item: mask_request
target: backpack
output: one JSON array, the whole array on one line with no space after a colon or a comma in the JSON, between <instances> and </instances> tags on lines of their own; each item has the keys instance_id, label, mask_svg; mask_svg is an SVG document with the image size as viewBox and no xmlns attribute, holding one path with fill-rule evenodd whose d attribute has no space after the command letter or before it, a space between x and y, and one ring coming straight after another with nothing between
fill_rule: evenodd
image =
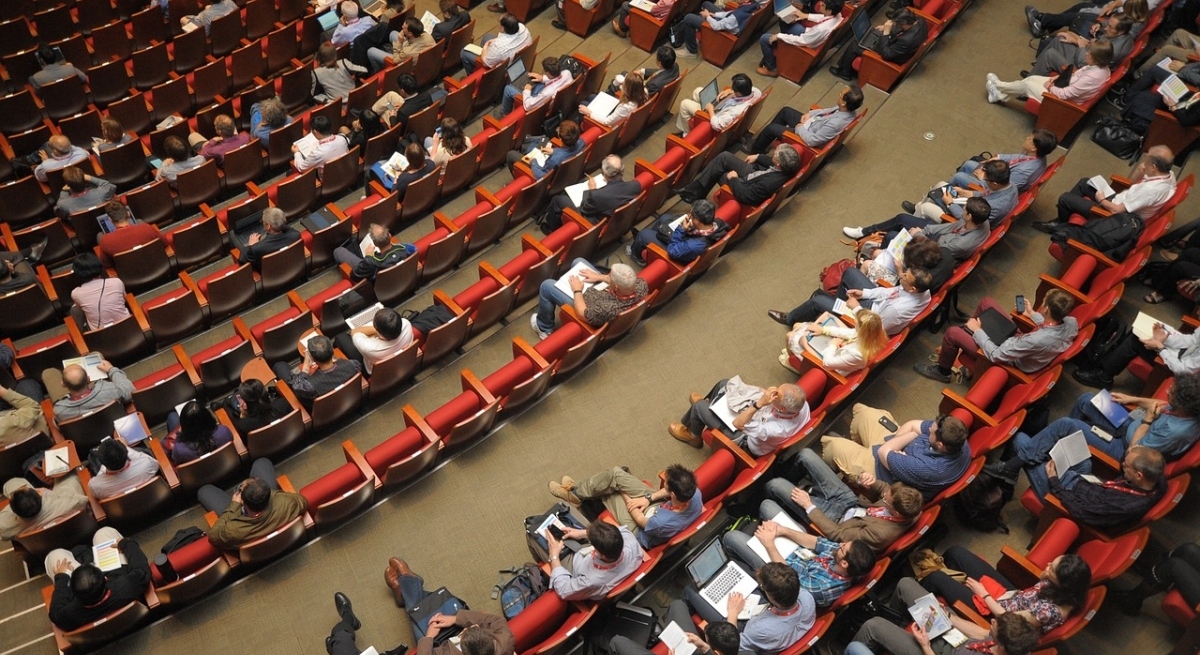
<instances>
[{"instance_id":1,"label":"backpack","mask_svg":"<svg viewBox=\"0 0 1200 655\"><path fill-rule=\"evenodd\" d=\"M1082 354L1084 361L1096 366L1103 360L1105 356L1125 340L1132 331L1131 326L1110 314L1097 321L1094 335Z\"/></svg>"},{"instance_id":2,"label":"backpack","mask_svg":"<svg viewBox=\"0 0 1200 655\"><path fill-rule=\"evenodd\" d=\"M570 71L572 75L572 79L577 81L586 75L588 71L587 67L580 61L571 55L562 55L559 61L561 69Z\"/></svg>"},{"instance_id":3,"label":"backpack","mask_svg":"<svg viewBox=\"0 0 1200 655\"><path fill-rule=\"evenodd\" d=\"M1001 510L1012 498L1014 494L1013 486L1002 480L986 473L980 473L961 493L954 497L955 512L960 521L971 528L985 532L1002 532L1008 535L1009 529L1002 518Z\"/></svg>"},{"instance_id":4,"label":"backpack","mask_svg":"<svg viewBox=\"0 0 1200 655\"><path fill-rule=\"evenodd\" d=\"M1134 247L1144 228L1144 223L1140 216L1125 211L1108 217L1100 217L1089 219L1083 226L1068 224L1057 228L1051 237L1051 241L1065 249L1068 240L1073 239L1097 250L1115 260L1123 260Z\"/></svg>"},{"instance_id":5,"label":"backpack","mask_svg":"<svg viewBox=\"0 0 1200 655\"><path fill-rule=\"evenodd\" d=\"M161 547L162 554L169 554L184 547L185 546L204 537L205 533L199 528L194 526L190 526L176 531L172 538Z\"/></svg>"},{"instance_id":6,"label":"backpack","mask_svg":"<svg viewBox=\"0 0 1200 655\"><path fill-rule=\"evenodd\" d=\"M546 580L542 572L535 563L528 562L518 567L499 570L500 575L511 574L510 578L497 584L493 590L493 598L499 598L505 620L511 620L531 604L547 590Z\"/></svg>"},{"instance_id":7,"label":"backpack","mask_svg":"<svg viewBox=\"0 0 1200 655\"><path fill-rule=\"evenodd\" d=\"M378 23L365 31L352 41L348 59L354 64L370 68L371 64L366 52L371 48L379 48L391 53L392 47L390 38L391 28L387 21Z\"/></svg>"}]
</instances>

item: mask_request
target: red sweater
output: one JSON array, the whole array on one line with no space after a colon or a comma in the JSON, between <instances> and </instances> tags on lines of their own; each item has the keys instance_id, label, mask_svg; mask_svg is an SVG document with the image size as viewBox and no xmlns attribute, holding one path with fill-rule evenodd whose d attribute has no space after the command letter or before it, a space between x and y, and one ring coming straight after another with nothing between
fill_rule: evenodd
<instances>
[{"instance_id":1,"label":"red sweater","mask_svg":"<svg viewBox=\"0 0 1200 655\"><path fill-rule=\"evenodd\" d=\"M100 235L98 244L101 251L101 259L106 266L112 266L114 255L151 242L157 240L167 246L167 241L153 224L145 223L139 223L118 228L115 232Z\"/></svg>"}]
</instances>

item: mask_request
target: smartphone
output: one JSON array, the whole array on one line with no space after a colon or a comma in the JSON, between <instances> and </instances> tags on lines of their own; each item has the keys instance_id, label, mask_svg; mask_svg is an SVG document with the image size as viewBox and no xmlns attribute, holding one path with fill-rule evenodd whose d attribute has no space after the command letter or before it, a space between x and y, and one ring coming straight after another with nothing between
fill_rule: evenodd
<instances>
[{"instance_id":1,"label":"smartphone","mask_svg":"<svg viewBox=\"0 0 1200 655\"><path fill-rule=\"evenodd\" d=\"M879 419L880 426L881 425L893 433L897 431L899 426L892 420L885 416L881 416Z\"/></svg>"},{"instance_id":2,"label":"smartphone","mask_svg":"<svg viewBox=\"0 0 1200 655\"><path fill-rule=\"evenodd\" d=\"M1024 295L1016 295L1016 309L1018 313L1024 313L1026 310L1026 303Z\"/></svg>"},{"instance_id":3,"label":"smartphone","mask_svg":"<svg viewBox=\"0 0 1200 655\"><path fill-rule=\"evenodd\" d=\"M562 541L564 537L564 532L556 525L552 524L547 527L548 533L554 536L556 540Z\"/></svg>"}]
</instances>

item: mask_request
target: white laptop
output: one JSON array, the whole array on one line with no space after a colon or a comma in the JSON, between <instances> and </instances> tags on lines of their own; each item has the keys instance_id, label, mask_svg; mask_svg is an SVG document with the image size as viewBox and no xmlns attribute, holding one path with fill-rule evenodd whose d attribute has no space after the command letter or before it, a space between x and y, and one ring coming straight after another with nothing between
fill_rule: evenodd
<instances>
[{"instance_id":1,"label":"white laptop","mask_svg":"<svg viewBox=\"0 0 1200 655\"><path fill-rule=\"evenodd\" d=\"M686 567L689 575L702 597L716 610L724 616L727 610L727 598L732 593L739 593L748 598L747 608L757 604L749 601L751 594L757 587L756 579L727 557L718 538L701 551ZM738 618L748 618L748 608Z\"/></svg>"}]
</instances>

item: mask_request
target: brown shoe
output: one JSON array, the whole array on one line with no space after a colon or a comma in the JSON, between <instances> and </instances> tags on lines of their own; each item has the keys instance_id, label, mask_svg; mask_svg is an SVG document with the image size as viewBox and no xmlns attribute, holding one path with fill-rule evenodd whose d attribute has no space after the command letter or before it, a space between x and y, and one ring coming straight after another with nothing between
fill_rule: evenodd
<instances>
[{"instance_id":1,"label":"brown shoe","mask_svg":"<svg viewBox=\"0 0 1200 655\"><path fill-rule=\"evenodd\" d=\"M389 567L397 570L400 575L414 575L414 574L405 561L399 558L394 557L389 559Z\"/></svg>"},{"instance_id":2,"label":"brown shoe","mask_svg":"<svg viewBox=\"0 0 1200 655\"><path fill-rule=\"evenodd\" d=\"M701 400L705 397L703 394L692 392L689 396L689 400L691 404L695 404Z\"/></svg>"},{"instance_id":3,"label":"brown shoe","mask_svg":"<svg viewBox=\"0 0 1200 655\"><path fill-rule=\"evenodd\" d=\"M756 72L760 75L773 78L778 77L778 72L761 65L756 68Z\"/></svg>"},{"instance_id":4,"label":"brown shoe","mask_svg":"<svg viewBox=\"0 0 1200 655\"><path fill-rule=\"evenodd\" d=\"M668 431L672 437L679 441L683 442L695 448L701 448L703 445L703 441L700 437L693 435L687 427L680 423L673 423L669 426Z\"/></svg>"},{"instance_id":5,"label":"brown shoe","mask_svg":"<svg viewBox=\"0 0 1200 655\"><path fill-rule=\"evenodd\" d=\"M611 24L612 28L616 34L624 38L628 36L628 32L621 27L618 19L614 18Z\"/></svg>"},{"instance_id":6,"label":"brown shoe","mask_svg":"<svg viewBox=\"0 0 1200 655\"><path fill-rule=\"evenodd\" d=\"M384 571L385 582L392 592L394 601L398 608L405 608L403 596L400 589L399 577L401 574L398 568L394 567L391 563L401 561L394 558L389 561L389 567Z\"/></svg>"},{"instance_id":7,"label":"brown shoe","mask_svg":"<svg viewBox=\"0 0 1200 655\"><path fill-rule=\"evenodd\" d=\"M562 483L553 481L548 482L548 489L551 495L564 501L575 507L579 507L581 503L581 498L571 491L574 481L568 477L564 477Z\"/></svg>"}]
</instances>

